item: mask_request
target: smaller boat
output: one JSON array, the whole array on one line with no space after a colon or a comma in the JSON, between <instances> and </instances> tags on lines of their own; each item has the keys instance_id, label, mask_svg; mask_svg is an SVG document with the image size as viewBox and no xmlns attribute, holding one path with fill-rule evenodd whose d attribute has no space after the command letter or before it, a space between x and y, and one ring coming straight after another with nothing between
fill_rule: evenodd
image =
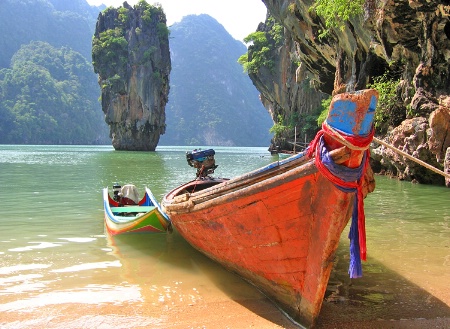
<instances>
[{"instance_id":1,"label":"smaller boat","mask_svg":"<svg viewBox=\"0 0 450 329\"><path fill-rule=\"evenodd\" d=\"M145 187L145 196L140 200L137 188L131 184L127 184L123 186L114 183L113 188L113 197L111 197L107 186L103 191L104 217L105 223L105 227L110 235L114 235L128 233L162 233L167 231L171 231L171 223L168 217L161 209L159 204L149 188Z\"/></svg>"}]
</instances>

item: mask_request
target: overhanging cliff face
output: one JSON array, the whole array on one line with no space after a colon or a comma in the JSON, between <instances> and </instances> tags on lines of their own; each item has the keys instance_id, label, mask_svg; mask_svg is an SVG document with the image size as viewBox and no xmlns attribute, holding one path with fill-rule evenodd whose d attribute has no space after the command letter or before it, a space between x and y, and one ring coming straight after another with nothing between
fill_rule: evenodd
<instances>
[{"instance_id":1,"label":"overhanging cliff face","mask_svg":"<svg viewBox=\"0 0 450 329\"><path fill-rule=\"evenodd\" d=\"M93 63L95 72L99 74L99 83L101 87L101 100L106 123L109 124L113 147L118 150L154 151L159 141L160 135L165 133L165 107L168 100L169 88L169 77L171 66L166 18L162 8L149 5L143 1L132 7L124 1L123 7L107 9L99 15L93 40Z\"/></svg>"},{"instance_id":2,"label":"overhanging cliff face","mask_svg":"<svg viewBox=\"0 0 450 329\"><path fill-rule=\"evenodd\" d=\"M265 23L258 26L258 32L264 32L267 45L251 45L248 50L248 62L265 52L262 56L267 60L259 66L256 73L254 69L248 72L251 80L260 93L261 101L270 114L275 123L285 125L284 129L277 131L269 146L269 151L282 150L292 150L294 139L299 144L303 143L304 138L308 141L314 137L315 131L311 124L306 122L306 118L312 114L320 114L321 102L329 96L317 89L315 85L318 82L312 79L312 75L307 73L305 65L299 64L298 52L297 50L298 44L293 40L289 30L280 31L272 18L268 16Z\"/></svg>"},{"instance_id":3,"label":"overhanging cliff face","mask_svg":"<svg viewBox=\"0 0 450 329\"><path fill-rule=\"evenodd\" d=\"M297 83L306 77L312 81L319 91L328 94L333 94L367 88L374 78L386 73L399 79L398 96L398 106L404 110L397 121L398 129L392 126L386 137L387 142L396 140L399 148L407 145L411 152L421 148L420 154L414 154L426 160L434 157L440 170L449 165L444 163L450 147L450 137L449 125L444 122L450 115L449 101L450 92L450 1L412 0L365 0L364 15L350 20L345 24L343 29L333 29L326 38L319 38L320 31L325 29L323 20L310 10L314 0L262 0L273 17L285 27L285 44L290 53L289 57L298 60ZM404 179L415 179L422 182L436 182L435 177L430 177L403 159L396 159L384 150L380 149L376 158L384 168L396 168L393 173ZM418 136L412 136L400 128L411 126L402 123L403 120L411 120L419 117L426 118ZM272 102L267 108L281 106L282 102L273 103L269 95L262 98ZM288 101L294 98L291 91L284 96ZM273 79L277 84L282 82L277 75L273 75ZM418 144L413 147L409 144L413 138ZM287 105L278 111L291 111ZM263 95L268 90L257 87ZM255 75L261 75L262 70Z\"/></svg>"},{"instance_id":4,"label":"overhanging cliff face","mask_svg":"<svg viewBox=\"0 0 450 329\"><path fill-rule=\"evenodd\" d=\"M382 74L391 64L402 65L403 77L408 81L420 79L418 87L432 88L437 93L448 92L450 78L447 74L450 57L450 19L450 1L408 0L365 0L364 16L352 19L344 25L343 29L333 29L326 38L319 38L320 31L325 29L323 21L310 9L315 2L311 0L297 1L285 0L263 0L272 16L288 30L293 42L297 45L295 54L301 62L318 82L319 90L329 94L365 88L370 78Z\"/></svg>"}]
</instances>

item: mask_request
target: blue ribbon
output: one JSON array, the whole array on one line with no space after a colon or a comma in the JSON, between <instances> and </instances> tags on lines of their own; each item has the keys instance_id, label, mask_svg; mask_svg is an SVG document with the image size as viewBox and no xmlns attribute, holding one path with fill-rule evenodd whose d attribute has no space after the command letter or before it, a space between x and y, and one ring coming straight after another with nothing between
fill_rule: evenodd
<instances>
[{"instance_id":1,"label":"blue ribbon","mask_svg":"<svg viewBox=\"0 0 450 329\"><path fill-rule=\"evenodd\" d=\"M351 188L334 184L340 190L347 193L355 193L352 215L352 219L348 237L350 240L350 257L349 272L350 278L355 278L362 277L362 270L360 250L359 240L358 219L358 197L357 188ZM361 164L358 168L350 168L335 163L332 158L325 145L324 146L323 135L319 142L318 147L320 147L320 160L330 173L346 182L353 182L357 181L362 177L365 165L366 157L366 152L364 155Z\"/></svg>"}]
</instances>

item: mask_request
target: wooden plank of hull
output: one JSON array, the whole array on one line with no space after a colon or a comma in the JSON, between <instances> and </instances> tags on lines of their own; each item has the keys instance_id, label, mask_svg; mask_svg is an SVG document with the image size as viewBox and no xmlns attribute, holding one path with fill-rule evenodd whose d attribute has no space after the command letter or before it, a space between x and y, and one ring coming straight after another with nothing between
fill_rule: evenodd
<instances>
[{"instance_id":1,"label":"wooden plank of hull","mask_svg":"<svg viewBox=\"0 0 450 329\"><path fill-rule=\"evenodd\" d=\"M238 273L255 285L276 302L295 320L304 325L312 325L320 310L332 266L332 261L342 231L346 225L351 214L352 196L337 189L321 175L317 173L300 177L288 173L272 182L262 182L236 192L195 206L187 213L170 213L170 205L167 209L173 223L186 240L197 249L226 267Z\"/></svg>"}]
</instances>

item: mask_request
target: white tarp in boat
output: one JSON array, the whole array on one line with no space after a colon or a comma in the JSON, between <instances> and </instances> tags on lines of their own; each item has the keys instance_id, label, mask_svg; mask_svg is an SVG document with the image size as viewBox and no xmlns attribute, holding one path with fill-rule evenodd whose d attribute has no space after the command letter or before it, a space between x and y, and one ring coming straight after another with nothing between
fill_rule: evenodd
<instances>
[{"instance_id":1,"label":"white tarp in boat","mask_svg":"<svg viewBox=\"0 0 450 329\"><path fill-rule=\"evenodd\" d=\"M126 198L127 198L133 201L137 204L139 203L140 199L138 190L135 185L131 184L127 184L123 186L122 185L121 191L119 194L119 196Z\"/></svg>"}]
</instances>

